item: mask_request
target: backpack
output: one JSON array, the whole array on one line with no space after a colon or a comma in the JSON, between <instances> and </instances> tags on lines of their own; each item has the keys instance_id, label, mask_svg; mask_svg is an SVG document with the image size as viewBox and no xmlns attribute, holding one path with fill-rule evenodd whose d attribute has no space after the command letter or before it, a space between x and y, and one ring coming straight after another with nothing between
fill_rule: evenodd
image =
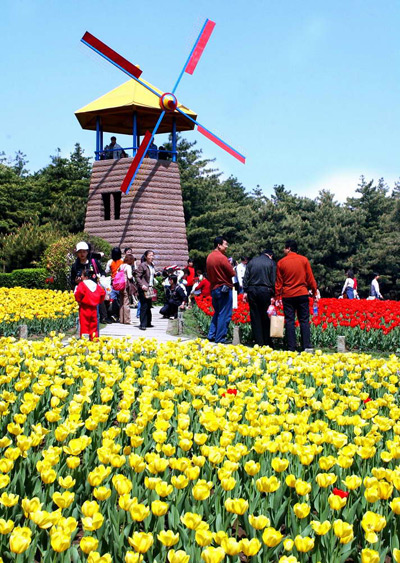
<instances>
[{"instance_id":1,"label":"backpack","mask_svg":"<svg viewBox=\"0 0 400 563\"><path fill-rule=\"evenodd\" d=\"M125 274L124 270L118 270L112 282L113 288L113 289L117 291L121 291L125 289L126 285L126 281Z\"/></svg>"}]
</instances>

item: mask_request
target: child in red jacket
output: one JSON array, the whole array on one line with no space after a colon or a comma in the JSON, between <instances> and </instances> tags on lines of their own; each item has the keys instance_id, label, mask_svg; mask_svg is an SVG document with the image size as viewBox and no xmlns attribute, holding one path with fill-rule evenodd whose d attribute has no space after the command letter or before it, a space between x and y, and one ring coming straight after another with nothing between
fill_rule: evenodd
<instances>
[{"instance_id":1,"label":"child in red jacket","mask_svg":"<svg viewBox=\"0 0 400 563\"><path fill-rule=\"evenodd\" d=\"M95 337L99 337L98 328L98 306L104 301L106 294L105 290L92 279L94 276L94 272L90 272L88 269L84 269L81 276L82 280L77 286L75 290L75 298L79 305L80 337L84 334L88 334L91 341L95 335Z\"/></svg>"}]
</instances>

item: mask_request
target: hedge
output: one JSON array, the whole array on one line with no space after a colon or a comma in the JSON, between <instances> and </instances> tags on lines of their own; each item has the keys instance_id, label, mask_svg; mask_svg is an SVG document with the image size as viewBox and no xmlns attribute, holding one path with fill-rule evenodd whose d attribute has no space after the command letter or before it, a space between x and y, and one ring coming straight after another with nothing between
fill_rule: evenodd
<instances>
[{"instance_id":1,"label":"hedge","mask_svg":"<svg viewBox=\"0 0 400 563\"><path fill-rule=\"evenodd\" d=\"M11 273L0 273L0 287L21 287L31 289L42 289L51 288L46 281L48 275L45 268L27 268L12 271Z\"/></svg>"}]
</instances>

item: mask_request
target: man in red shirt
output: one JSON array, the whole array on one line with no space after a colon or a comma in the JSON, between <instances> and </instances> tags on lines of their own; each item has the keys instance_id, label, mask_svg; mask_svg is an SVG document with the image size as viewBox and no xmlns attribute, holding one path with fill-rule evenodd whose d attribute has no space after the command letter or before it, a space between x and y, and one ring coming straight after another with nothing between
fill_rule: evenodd
<instances>
[{"instance_id":1,"label":"man in red shirt","mask_svg":"<svg viewBox=\"0 0 400 563\"><path fill-rule=\"evenodd\" d=\"M288 347L289 351L296 351L295 318L296 312L299 321L300 327L302 346L303 351L311 347L309 316L309 289L316 297L317 287L310 264L307 258L297 253L297 243L293 240L286 240L284 251L285 256L277 263L277 273L275 289L275 296L278 301L282 301L286 325L286 331Z\"/></svg>"},{"instance_id":2,"label":"man in red shirt","mask_svg":"<svg viewBox=\"0 0 400 563\"><path fill-rule=\"evenodd\" d=\"M226 252L228 245L227 241L221 236L217 236L214 240L214 250L208 255L206 264L207 274L210 285L214 314L209 328L208 339L217 343L225 343L228 329L232 314L232 290L233 286L232 279L235 275L235 271L229 262L226 256Z\"/></svg>"}]
</instances>

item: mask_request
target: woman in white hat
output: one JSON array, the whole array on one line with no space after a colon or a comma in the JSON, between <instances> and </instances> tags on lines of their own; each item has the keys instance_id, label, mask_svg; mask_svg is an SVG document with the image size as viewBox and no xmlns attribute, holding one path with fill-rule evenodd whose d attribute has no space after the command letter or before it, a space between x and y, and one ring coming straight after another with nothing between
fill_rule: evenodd
<instances>
[{"instance_id":1,"label":"woman in white hat","mask_svg":"<svg viewBox=\"0 0 400 563\"><path fill-rule=\"evenodd\" d=\"M97 259L101 257L101 254L95 253L91 253L89 244L83 241L77 243L75 251L76 253L76 259L71 268L70 279L71 288L74 290L81 280L81 276L83 269L88 267L95 272L95 276L104 275L104 271Z\"/></svg>"}]
</instances>

